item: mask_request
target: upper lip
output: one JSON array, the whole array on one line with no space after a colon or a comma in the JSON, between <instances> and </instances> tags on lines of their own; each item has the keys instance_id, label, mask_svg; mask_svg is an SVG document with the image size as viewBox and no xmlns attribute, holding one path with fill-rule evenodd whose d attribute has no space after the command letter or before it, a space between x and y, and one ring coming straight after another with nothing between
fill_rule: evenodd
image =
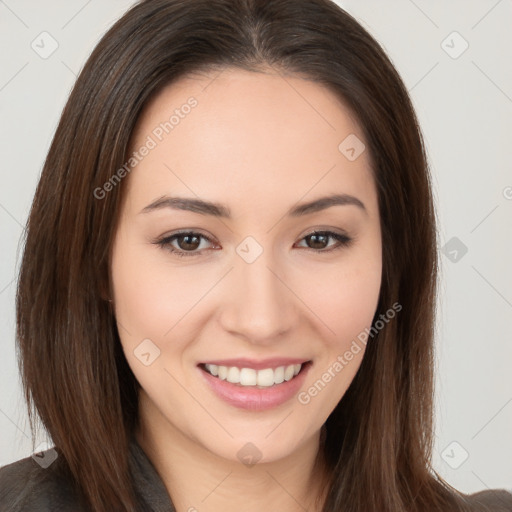
<instances>
[{"instance_id":1,"label":"upper lip","mask_svg":"<svg viewBox=\"0 0 512 512\"><path fill-rule=\"evenodd\" d=\"M244 368L251 368L257 370L272 368L276 368L282 366L287 366L297 364L304 364L310 360L302 358L278 357L261 360L255 360L247 358L224 359L205 361L199 364L211 364L221 366Z\"/></svg>"}]
</instances>

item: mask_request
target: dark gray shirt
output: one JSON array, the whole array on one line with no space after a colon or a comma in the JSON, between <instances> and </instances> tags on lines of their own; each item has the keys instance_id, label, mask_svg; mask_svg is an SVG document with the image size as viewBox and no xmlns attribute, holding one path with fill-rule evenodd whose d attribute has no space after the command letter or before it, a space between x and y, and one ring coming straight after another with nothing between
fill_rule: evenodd
<instances>
[{"instance_id":1,"label":"dark gray shirt","mask_svg":"<svg viewBox=\"0 0 512 512\"><path fill-rule=\"evenodd\" d=\"M59 456L48 467L44 468L30 456L0 468L0 512L89 512L86 508L80 505L76 493L61 466ZM133 436L130 446L130 463L136 491L140 500L140 510L146 512L176 512L165 487L155 468ZM41 453L46 457L52 450L47 450Z\"/></svg>"},{"instance_id":2,"label":"dark gray shirt","mask_svg":"<svg viewBox=\"0 0 512 512\"><path fill-rule=\"evenodd\" d=\"M45 469L31 456L0 468L0 512L86 512L84 508L80 508L74 491L69 481L60 470L59 457ZM154 512L176 512L165 487L156 470L133 436L130 448L131 455L130 462L136 490L141 502L141 511ZM489 490L472 494L469 499L473 510L477 512L512 512L512 494L504 490ZM49 449L42 454L50 454Z\"/></svg>"}]
</instances>

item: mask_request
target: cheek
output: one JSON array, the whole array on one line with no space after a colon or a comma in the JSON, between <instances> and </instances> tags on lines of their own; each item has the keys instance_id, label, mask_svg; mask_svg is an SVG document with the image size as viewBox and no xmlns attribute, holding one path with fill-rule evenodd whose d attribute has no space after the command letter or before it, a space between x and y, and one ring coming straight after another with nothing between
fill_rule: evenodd
<instances>
[{"instance_id":1,"label":"cheek","mask_svg":"<svg viewBox=\"0 0 512 512\"><path fill-rule=\"evenodd\" d=\"M201 297L205 292L208 283L196 272L179 270L165 263L165 258L155 250L150 252L144 244L139 247L125 246L121 242L113 255L112 264L112 273L116 318L134 338L146 337L158 340L163 340L168 337L174 328ZM148 254L156 257L148 259Z\"/></svg>"},{"instance_id":2,"label":"cheek","mask_svg":"<svg viewBox=\"0 0 512 512\"><path fill-rule=\"evenodd\" d=\"M378 304L381 282L381 260L376 251L371 257L366 258L355 255L338 265L316 270L314 282L308 280L308 289L302 292L307 298L308 305L317 315L319 319L329 331L328 339L332 340L332 344L342 348L367 327L370 327Z\"/></svg>"},{"instance_id":3,"label":"cheek","mask_svg":"<svg viewBox=\"0 0 512 512\"><path fill-rule=\"evenodd\" d=\"M172 379L165 370L175 373L173 368L180 365L187 338L178 334L188 318L187 314L205 291L205 287L185 272L178 272L153 256L160 254L156 251L149 251L146 245L129 243L120 239L113 253L112 266L113 299L115 304L115 313L120 339L126 359L136 378L146 392L154 398L160 395L164 386L172 385ZM169 392L166 399L174 404L175 397Z\"/></svg>"},{"instance_id":4,"label":"cheek","mask_svg":"<svg viewBox=\"0 0 512 512\"><path fill-rule=\"evenodd\" d=\"M361 364L365 352L368 335L378 303L381 280L381 263L379 257L366 259L355 259L353 263L340 266L335 272L331 269L323 275L317 273L316 278L328 279L329 287L318 286L316 293L310 293L308 305L318 314L319 320L324 326L322 331L327 332L315 369L310 375L298 398L299 403L314 411L315 418L324 422L343 396L353 380Z\"/></svg>"}]
</instances>

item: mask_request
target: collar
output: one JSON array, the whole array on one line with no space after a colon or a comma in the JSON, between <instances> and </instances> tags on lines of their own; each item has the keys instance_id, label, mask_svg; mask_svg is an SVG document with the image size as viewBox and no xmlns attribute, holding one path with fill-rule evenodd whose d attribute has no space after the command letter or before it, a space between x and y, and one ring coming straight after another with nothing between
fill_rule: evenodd
<instances>
[{"instance_id":1,"label":"collar","mask_svg":"<svg viewBox=\"0 0 512 512\"><path fill-rule=\"evenodd\" d=\"M176 512L166 488L155 468L137 441L133 434L130 441L130 464L137 494L144 507L144 512Z\"/></svg>"}]
</instances>

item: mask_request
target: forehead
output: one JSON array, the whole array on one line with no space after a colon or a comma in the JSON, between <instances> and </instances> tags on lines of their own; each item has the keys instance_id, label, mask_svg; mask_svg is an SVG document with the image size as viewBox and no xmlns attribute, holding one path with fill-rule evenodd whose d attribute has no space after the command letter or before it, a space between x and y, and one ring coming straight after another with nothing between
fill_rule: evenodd
<instances>
[{"instance_id":1,"label":"forehead","mask_svg":"<svg viewBox=\"0 0 512 512\"><path fill-rule=\"evenodd\" d=\"M291 203L329 192L353 193L365 196L370 202L376 199L368 152L364 150L357 159L351 161L340 149L340 144L346 139L363 141L362 131L350 110L330 90L315 82L292 76L226 69L218 73L189 76L166 87L147 104L138 122L132 139L131 150L136 151L151 142L152 150L135 165L129 177L130 185L128 192L140 208L162 194L180 192L226 203L227 196L234 212L238 202L241 209L251 199L266 207L264 201Z\"/></svg>"}]
</instances>

